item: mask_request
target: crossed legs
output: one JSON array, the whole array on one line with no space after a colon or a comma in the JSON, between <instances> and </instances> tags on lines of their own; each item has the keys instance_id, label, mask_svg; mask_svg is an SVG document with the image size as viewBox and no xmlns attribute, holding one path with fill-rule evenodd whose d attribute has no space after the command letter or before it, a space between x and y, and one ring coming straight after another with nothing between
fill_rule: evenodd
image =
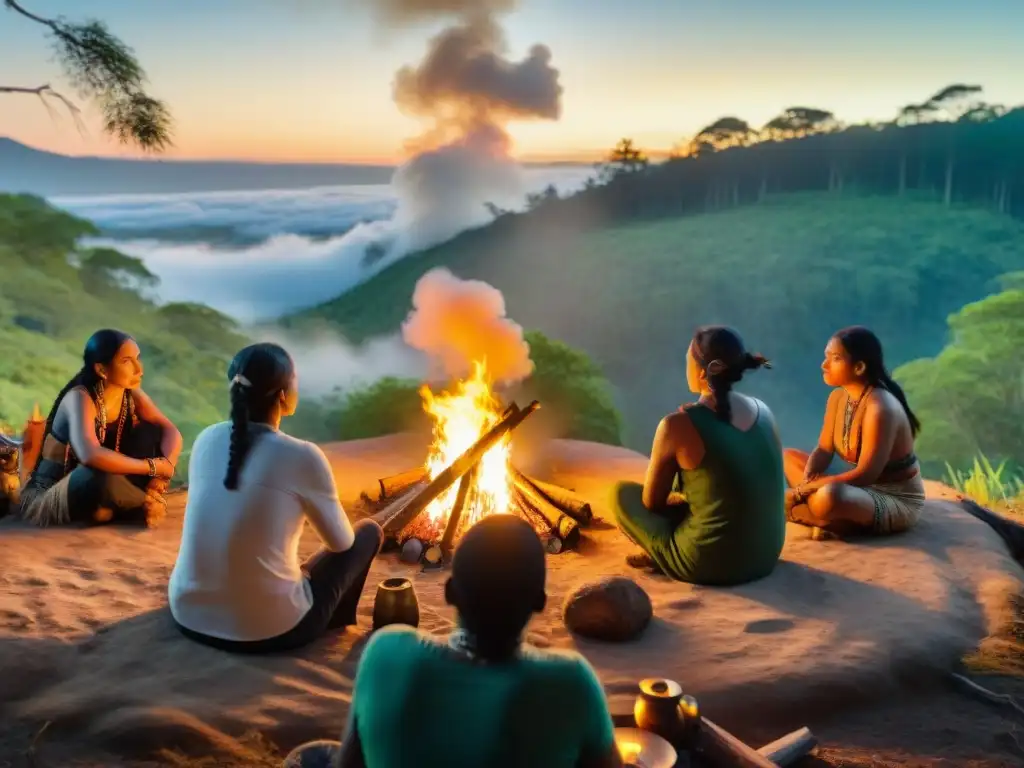
<instances>
[{"instance_id":1,"label":"crossed legs","mask_svg":"<svg viewBox=\"0 0 1024 768\"><path fill-rule=\"evenodd\" d=\"M784 472L791 490L786 494L786 514L789 521L841 535L869 532L873 530L875 517L875 502L871 494L860 488L842 483L829 483L817 489L805 498L799 497L793 490L803 482L809 454L795 449L784 449Z\"/></svg>"}]
</instances>

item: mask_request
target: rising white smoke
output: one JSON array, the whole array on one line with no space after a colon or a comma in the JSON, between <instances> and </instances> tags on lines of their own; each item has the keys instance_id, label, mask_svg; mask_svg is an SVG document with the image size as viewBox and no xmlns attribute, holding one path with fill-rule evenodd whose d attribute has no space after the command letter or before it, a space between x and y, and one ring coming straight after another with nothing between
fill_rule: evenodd
<instances>
[{"instance_id":1,"label":"rising white smoke","mask_svg":"<svg viewBox=\"0 0 1024 768\"><path fill-rule=\"evenodd\" d=\"M460 279L444 268L436 268L424 274L417 283L412 298L413 308L402 327L402 337L408 346L424 353L431 366L430 379L464 378L472 371L473 363L484 362L491 381L503 384L516 383L528 377L533 370L529 347L523 336L523 328L507 317L503 295L499 290L483 281Z\"/></svg>"},{"instance_id":2,"label":"rising white smoke","mask_svg":"<svg viewBox=\"0 0 1024 768\"><path fill-rule=\"evenodd\" d=\"M505 127L514 120L557 120L561 113L561 89L558 70L552 68L550 49L536 44L524 59L515 62L507 57L506 39L495 15L513 9L515 0L369 0L384 25L401 26L421 20L454 17L455 23L431 39L426 57L418 66L399 69L394 82L394 101L402 112L426 122L426 131L407 145L415 155L397 171L392 183L398 199L397 211L387 225L352 235L375 235L375 243L364 250L364 262L378 266L448 239L466 229L485 224L490 218L484 203L516 209L525 193L521 168L510 155L511 143Z\"/></svg>"}]
</instances>

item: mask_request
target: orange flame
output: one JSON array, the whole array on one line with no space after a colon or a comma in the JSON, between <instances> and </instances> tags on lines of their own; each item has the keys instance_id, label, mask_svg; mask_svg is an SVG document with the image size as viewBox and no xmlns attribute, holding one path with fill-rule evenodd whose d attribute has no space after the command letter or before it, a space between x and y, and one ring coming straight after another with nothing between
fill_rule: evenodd
<instances>
[{"instance_id":1,"label":"orange flame","mask_svg":"<svg viewBox=\"0 0 1024 768\"><path fill-rule=\"evenodd\" d=\"M426 386L420 389L425 411L433 418L433 441L427 455L426 468L431 479L436 477L501 418L504 409L493 391L484 363L475 363L470 377L457 383L451 392L434 393ZM479 462L476 480L467 497L459 527L463 531L487 515L509 512L511 501L511 475L509 470L511 435L507 434L486 452ZM433 523L444 526L453 507L459 483L455 483L428 506L425 513Z\"/></svg>"}]
</instances>

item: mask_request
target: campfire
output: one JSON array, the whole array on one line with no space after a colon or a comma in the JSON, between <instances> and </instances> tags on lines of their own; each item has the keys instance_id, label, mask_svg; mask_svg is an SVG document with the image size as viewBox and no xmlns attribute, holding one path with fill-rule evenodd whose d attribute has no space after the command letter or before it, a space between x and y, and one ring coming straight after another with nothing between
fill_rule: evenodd
<instances>
[{"instance_id":1,"label":"campfire","mask_svg":"<svg viewBox=\"0 0 1024 768\"><path fill-rule=\"evenodd\" d=\"M433 438L424 465L380 480L380 501L387 505L374 516L384 529L386 536L416 558L435 566L450 555L456 540L471 526L487 515L506 513L518 514L533 526L552 554L576 547L581 529L592 521L591 505L572 491L527 477L512 465L513 431L541 405L535 400L522 409L514 402L505 407L493 389L484 363L476 363L470 376L447 391L436 394L426 385L421 390L425 411L433 421Z\"/></svg>"}]
</instances>

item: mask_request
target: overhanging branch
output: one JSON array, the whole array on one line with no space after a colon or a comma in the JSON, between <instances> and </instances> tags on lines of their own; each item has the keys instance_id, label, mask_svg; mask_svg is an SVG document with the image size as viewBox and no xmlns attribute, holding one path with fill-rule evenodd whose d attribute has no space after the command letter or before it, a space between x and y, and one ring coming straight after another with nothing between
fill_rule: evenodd
<instances>
[{"instance_id":1,"label":"overhanging branch","mask_svg":"<svg viewBox=\"0 0 1024 768\"><path fill-rule=\"evenodd\" d=\"M63 104L70 114L76 126L80 132L85 132L85 126L81 117L81 109L70 99L54 89L48 83L34 87L4 86L0 85L0 94L14 94L33 95L38 97L52 117L57 118L48 99L55 99ZM11 5L11 0L6 1Z\"/></svg>"},{"instance_id":2,"label":"overhanging branch","mask_svg":"<svg viewBox=\"0 0 1024 768\"><path fill-rule=\"evenodd\" d=\"M5 4L8 8L33 21L50 27L56 31L56 25L54 21L34 14L25 9L17 0L4 0Z\"/></svg>"}]
</instances>

